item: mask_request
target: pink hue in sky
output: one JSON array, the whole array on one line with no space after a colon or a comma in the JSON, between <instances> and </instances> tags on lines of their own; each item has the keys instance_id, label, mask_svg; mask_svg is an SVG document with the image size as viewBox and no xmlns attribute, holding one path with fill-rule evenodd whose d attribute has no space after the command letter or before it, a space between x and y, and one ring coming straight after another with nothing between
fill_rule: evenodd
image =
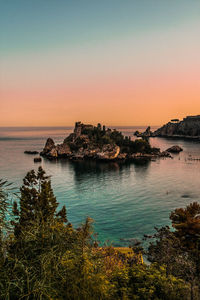
<instances>
[{"instance_id":1,"label":"pink hue in sky","mask_svg":"<svg viewBox=\"0 0 200 300\"><path fill-rule=\"evenodd\" d=\"M37 53L26 53L4 56L1 62L0 85L0 126L58 126L73 125L75 121L80 120L84 122L95 124L99 122L108 125L160 125L174 118L182 118L188 115L200 114L200 44L199 35L200 21L198 24L188 25L175 31L154 32L150 35L135 36L118 40L108 41L102 45L97 43L91 47L86 44L81 47L54 49Z\"/></svg>"}]
</instances>

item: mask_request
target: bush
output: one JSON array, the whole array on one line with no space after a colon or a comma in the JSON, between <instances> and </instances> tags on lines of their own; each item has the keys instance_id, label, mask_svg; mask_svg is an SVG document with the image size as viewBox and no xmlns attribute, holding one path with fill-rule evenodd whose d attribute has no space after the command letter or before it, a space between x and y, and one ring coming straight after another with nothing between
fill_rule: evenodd
<instances>
[{"instance_id":1,"label":"bush","mask_svg":"<svg viewBox=\"0 0 200 300\"><path fill-rule=\"evenodd\" d=\"M65 207L58 211L58 203L53 193L50 179L40 166L37 173L29 171L24 179L24 183L20 190L21 192L19 203L14 202L13 209L12 232L8 231L6 225L1 233L0 248L0 299L37 299L102 300L128 299L137 300L180 300L189 299L188 277L180 279L173 276L170 268L156 264L146 265L139 258L142 248L138 246L131 249L128 253L119 251L112 247L100 248L93 240L92 221L89 217L79 228L75 229L67 220ZM174 261L171 257L177 257L177 253L169 247L172 235L168 229L159 232L160 242L165 242L164 238L168 238L167 247L160 247L159 241L151 250L152 260L156 257L161 263L161 258L167 258L167 252L169 261ZM0 199L1 225L5 224L5 210L8 206L7 195L4 191L5 186L0 183ZM188 208L192 208L198 208L196 204ZM191 299L196 299L193 292ZM160 248L162 253L158 256Z\"/></svg>"}]
</instances>

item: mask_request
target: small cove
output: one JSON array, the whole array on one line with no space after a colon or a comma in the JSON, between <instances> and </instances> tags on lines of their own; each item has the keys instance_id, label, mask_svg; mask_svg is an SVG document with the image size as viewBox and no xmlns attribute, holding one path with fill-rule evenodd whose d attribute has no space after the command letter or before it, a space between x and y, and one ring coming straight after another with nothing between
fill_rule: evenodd
<instances>
[{"instance_id":1,"label":"small cove","mask_svg":"<svg viewBox=\"0 0 200 300\"><path fill-rule=\"evenodd\" d=\"M200 200L200 160L200 142L177 139L151 138L150 143L154 146L159 147L164 150L175 144L180 145L184 151L177 155L173 155L173 159L161 159L150 162L144 165L109 163L83 162L72 162L64 160L54 161L42 160L42 166L48 174L52 176L52 185L58 201L61 205L66 204L69 221L77 227L88 216L94 219L94 230L98 235L98 239L102 242L112 243L117 246L128 245L133 238L142 238L144 234L152 234L155 226L170 225L169 215L171 211L177 207L181 207L191 202ZM58 143L62 142L65 137L72 131L72 127L64 128L0 128L0 177L9 181L16 187L20 187L23 178L28 171L39 166L33 162L33 156L23 154L24 150L41 150L45 144L46 138L51 137ZM139 127L115 127L126 135L131 135Z\"/></svg>"}]
</instances>

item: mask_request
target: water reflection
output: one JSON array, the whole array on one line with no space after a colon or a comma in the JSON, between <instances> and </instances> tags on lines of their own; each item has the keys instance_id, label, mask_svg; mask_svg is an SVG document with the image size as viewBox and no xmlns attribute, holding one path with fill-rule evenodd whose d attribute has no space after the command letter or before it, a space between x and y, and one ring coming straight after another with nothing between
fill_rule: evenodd
<instances>
[{"instance_id":1,"label":"water reflection","mask_svg":"<svg viewBox=\"0 0 200 300\"><path fill-rule=\"evenodd\" d=\"M107 162L109 163L103 162L91 161L87 160L89 161L77 161L71 162L74 168L75 173L78 175L84 173L93 173L98 174L108 172L119 172L121 169L122 171L122 164L120 165L119 163L115 162Z\"/></svg>"},{"instance_id":2,"label":"water reflection","mask_svg":"<svg viewBox=\"0 0 200 300\"><path fill-rule=\"evenodd\" d=\"M102 162L89 160L83 161L84 160L76 161L71 161L67 159L49 160L44 158L44 162L46 166L52 167L56 165L60 167L62 171L73 174L74 181L76 185L80 185L84 182L90 184L90 180L91 181L98 183L98 181L105 181L111 177L112 175L112 179L117 181L121 181L123 177L130 176L132 172L136 173L136 176L138 179L143 178L148 174L148 170L152 162L149 161L133 163L134 162Z\"/></svg>"},{"instance_id":3,"label":"water reflection","mask_svg":"<svg viewBox=\"0 0 200 300\"><path fill-rule=\"evenodd\" d=\"M134 170L135 168L136 177L142 177L144 180L144 176L145 178L148 174L149 167L151 166L151 161L146 161L140 164L138 163L135 164L134 162Z\"/></svg>"},{"instance_id":4,"label":"water reflection","mask_svg":"<svg viewBox=\"0 0 200 300\"><path fill-rule=\"evenodd\" d=\"M129 170L130 166L125 166L116 162L109 162L85 161L75 161L70 163L73 168L74 172L74 179L75 183L79 185L81 183L85 181L91 182L89 181L94 181L95 180L96 182L101 181L106 181L106 178L110 176L110 175L114 177L117 176L119 180L123 175L124 168Z\"/></svg>"}]
</instances>

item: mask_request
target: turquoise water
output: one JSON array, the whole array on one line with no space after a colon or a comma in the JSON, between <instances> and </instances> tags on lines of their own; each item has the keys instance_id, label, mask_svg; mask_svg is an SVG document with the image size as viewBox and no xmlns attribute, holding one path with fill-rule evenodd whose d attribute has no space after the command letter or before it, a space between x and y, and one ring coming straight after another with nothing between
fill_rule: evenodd
<instances>
[{"instance_id":1,"label":"turquoise water","mask_svg":"<svg viewBox=\"0 0 200 300\"><path fill-rule=\"evenodd\" d=\"M144 234L152 234L155 226L160 226L170 224L169 215L174 208L183 206L193 201L200 201L200 161L189 160L191 157L200 159L200 143L191 141L157 138L151 138L150 143L164 150L175 144L179 145L185 150L171 159L160 159L141 166L132 164L121 165L116 163L72 162L64 160L60 161L54 161L42 160L42 166L52 178L52 184L57 199L61 205L65 204L67 208L69 221L77 226L83 222L85 217L89 216L94 219L94 228L99 240L104 243L108 242L117 245L128 245L133 238L141 239ZM0 178L5 178L19 188L23 178L30 169L36 169L39 165L33 163L33 156L23 154L24 150L42 150L47 137L51 137L59 144L74 129L69 127L65 128L0 128ZM138 127L118 128L125 134L131 136Z\"/></svg>"}]
</instances>

